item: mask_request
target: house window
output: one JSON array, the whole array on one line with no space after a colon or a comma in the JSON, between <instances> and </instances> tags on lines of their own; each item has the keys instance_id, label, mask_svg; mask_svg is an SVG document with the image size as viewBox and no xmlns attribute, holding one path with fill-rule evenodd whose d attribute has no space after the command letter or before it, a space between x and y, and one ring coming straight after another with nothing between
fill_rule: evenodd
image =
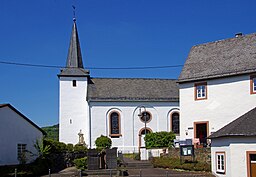
<instances>
[{"instance_id":1,"label":"house window","mask_svg":"<svg viewBox=\"0 0 256 177\"><path fill-rule=\"evenodd\" d=\"M216 152L216 173L225 174L225 152Z\"/></svg>"},{"instance_id":2,"label":"house window","mask_svg":"<svg viewBox=\"0 0 256 177\"><path fill-rule=\"evenodd\" d=\"M177 112L175 112L171 114L171 129L175 134L179 134L180 133L179 126L179 113Z\"/></svg>"},{"instance_id":3,"label":"house window","mask_svg":"<svg viewBox=\"0 0 256 177\"><path fill-rule=\"evenodd\" d=\"M73 80L72 82L74 88L75 86L76 88L77 84L76 80Z\"/></svg>"},{"instance_id":4,"label":"house window","mask_svg":"<svg viewBox=\"0 0 256 177\"><path fill-rule=\"evenodd\" d=\"M198 100L207 99L207 83L205 82L201 83L196 83L194 89L195 87L195 100Z\"/></svg>"},{"instance_id":5,"label":"house window","mask_svg":"<svg viewBox=\"0 0 256 177\"><path fill-rule=\"evenodd\" d=\"M152 117L150 113L146 111L145 111L141 113L142 117L141 115L140 119L144 124L146 120L147 123L151 121Z\"/></svg>"},{"instance_id":6,"label":"house window","mask_svg":"<svg viewBox=\"0 0 256 177\"><path fill-rule=\"evenodd\" d=\"M256 94L256 75L252 75L254 76L251 76L250 81L250 86L251 94Z\"/></svg>"},{"instance_id":7,"label":"house window","mask_svg":"<svg viewBox=\"0 0 256 177\"><path fill-rule=\"evenodd\" d=\"M17 144L17 158L21 164L24 164L26 161L26 144Z\"/></svg>"},{"instance_id":8,"label":"house window","mask_svg":"<svg viewBox=\"0 0 256 177\"><path fill-rule=\"evenodd\" d=\"M113 137L117 137L121 136L120 131L120 116L118 112L112 112L110 115L110 136Z\"/></svg>"}]
</instances>

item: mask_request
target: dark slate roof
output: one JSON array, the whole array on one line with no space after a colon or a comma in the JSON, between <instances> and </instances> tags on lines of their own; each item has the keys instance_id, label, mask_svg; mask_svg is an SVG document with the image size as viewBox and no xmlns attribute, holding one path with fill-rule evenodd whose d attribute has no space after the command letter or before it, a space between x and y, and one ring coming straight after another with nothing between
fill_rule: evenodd
<instances>
[{"instance_id":1,"label":"dark slate roof","mask_svg":"<svg viewBox=\"0 0 256 177\"><path fill-rule=\"evenodd\" d=\"M170 102L175 101L179 101L179 92L178 85L175 80L167 79L154 79L132 78L91 78L88 89L88 97L89 101L166 101Z\"/></svg>"},{"instance_id":2,"label":"dark slate roof","mask_svg":"<svg viewBox=\"0 0 256 177\"><path fill-rule=\"evenodd\" d=\"M58 77L63 76L71 76L69 77L73 76L80 77L89 76L89 71L82 68L64 68L63 70L62 68L60 75L59 73Z\"/></svg>"},{"instance_id":3,"label":"dark slate roof","mask_svg":"<svg viewBox=\"0 0 256 177\"><path fill-rule=\"evenodd\" d=\"M69 49L68 51L68 55L66 63L66 68L61 71L61 73L57 76L83 76L88 75L88 71L83 70L83 64L81 52L79 40L78 33L76 25L76 21L74 19L71 36Z\"/></svg>"},{"instance_id":4,"label":"dark slate roof","mask_svg":"<svg viewBox=\"0 0 256 177\"><path fill-rule=\"evenodd\" d=\"M255 108L246 113L237 119L230 123L225 126L219 130L208 137L208 138L212 139L215 138L231 136L256 136L256 106Z\"/></svg>"},{"instance_id":5,"label":"dark slate roof","mask_svg":"<svg viewBox=\"0 0 256 177\"><path fill-rule=\"evenodd\" d=\"M46 132L44 131L29 119L24 115L16 109L10 104L0 104L0 108L7 107L8 107L19 115L33 126L43 133L43 135L46 135Z\"/></svg>"},{"instance_id":6,"label":"dark slate roof","mask_svg":"<svg viewBox=\"0 0 256 177\"><path fill-rule=\"evenodd\" d=\"M251 34L242 36L214 42L193 46L186 61L178 80L179 83L184 82L215 78L222 77L251 73L256 72L256 33Z\"/></svg>"}]
</instances>

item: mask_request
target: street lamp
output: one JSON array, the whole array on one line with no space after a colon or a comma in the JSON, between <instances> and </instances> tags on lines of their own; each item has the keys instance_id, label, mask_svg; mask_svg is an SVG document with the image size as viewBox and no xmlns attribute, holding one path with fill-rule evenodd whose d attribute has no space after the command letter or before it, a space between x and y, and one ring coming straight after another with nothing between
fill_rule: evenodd
<instances>
[{"instance_id":1,"label":"street lamp","mask_svg":"<svg viewBox=\"0 0 256 177\"><path fill-rule=\"evenodd\" d=\"M145 106L140 106L139 109L139 114L138 115L141 119L143 116L144 120L145 126L144 132L146 137L146 131L147 133L146 129L147 131L146 127L147 129L146 125L147 121L146 118L147 120L147 114ZM142 116L142 109L141 111L142 107L144 109L143 114Z\"/></svg>"}]
</instances>

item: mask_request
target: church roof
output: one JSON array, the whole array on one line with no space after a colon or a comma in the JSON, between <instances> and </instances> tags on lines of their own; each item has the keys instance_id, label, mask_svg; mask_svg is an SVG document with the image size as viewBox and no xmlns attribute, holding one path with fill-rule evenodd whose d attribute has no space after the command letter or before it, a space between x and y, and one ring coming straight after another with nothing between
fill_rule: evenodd
<instances>
[{"instance_id":1,"label":"church roof","mask_svg":"<svg viewBox=\"0 0 256 177\"><path fill-rule=\"evenodd\" d=\"M179 90L178 85L175 80L169 79L155 79L133 78L91 78L89 83L88 92L88 97L89 101L163 101L174 102L179 101Z\"/></svg>"},{"instance_id":2,"label":"church roof","mask_svg":"<svg viewBox=\"0 0 256 177\"><path fill-rule=\"evenodd\" d=\"M81 51L78 34L76 23L76 20L73 20L73 24L69 47L67 59L65 68L61 70L61 73L57 76L85 76L89 75L89 71L85 70L84 70L82 58Z\"/></svg>"},{"instance_id":3,"label":"church roof","mask_svg":"<svg viewBox=\"0 0 256 177\"><path fill-rule=\"evenodd\" d=\"M44 131L29 119L24 115L16 109L10 104L0 104L0 108L7 107L8 107L20 116L26 121L28 122L33 126L43 133L43 135L46 135L46 132ZM1 114L0 116L1 118Z\"/></svg>"},{"instance_id":4,"label":"church roof","mask_svg":"<svg viewBox=\"0 0 256 177\"><path fill-rule=\"evenodd\" d=\"M255 108L246 113L237 119L230 123L225 126L219 130L208 137L208 138L212 139L221 137L240 136L256 136L256 106Z\"/></svg>"},{"instance_id":5,"label":"church roof","mask_svg":"<svg viewBox=\"0 0 256 177\"><path fill-rule=\"evenodd\" d=\"M208 43L199 45L193 46L186 61L178 80L179 83L184 82L200 80L216 78L236 75L245 74L256 72L256 33L246 35L241 35L237 37L218 41Z\"/></svg>"}]
</instances>

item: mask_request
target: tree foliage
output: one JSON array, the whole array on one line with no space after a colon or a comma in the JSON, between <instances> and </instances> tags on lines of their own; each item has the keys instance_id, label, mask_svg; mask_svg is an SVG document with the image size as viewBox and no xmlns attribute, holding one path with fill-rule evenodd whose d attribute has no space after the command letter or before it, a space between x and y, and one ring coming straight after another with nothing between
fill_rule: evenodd
<instances>
[{"instance_id":1,"label":"tree foliage","mask_svg":"<svg viewBox=\"0 0 256 177\"><path fill-rule=\"evenodd\" d=\"M111 147L112 145L112 141L109 137L101 135L101 136L96 139L95 144L98 150L99 149L107 149Z\"/></svg>"},{"instance_id":2,"label":"tree foliage","mask_svg":"<svg viewBox=\"0 0 256 177\"><path fill-rule=\"evenodd\" d=\"M146 148L165 147L169 147L173 146L174 139L176 138L175 134L172 132L167 132L161 131L163 132L158 132L146 134L145 138L144 138L145 140Z\"/></svg>"}]
</instances>

